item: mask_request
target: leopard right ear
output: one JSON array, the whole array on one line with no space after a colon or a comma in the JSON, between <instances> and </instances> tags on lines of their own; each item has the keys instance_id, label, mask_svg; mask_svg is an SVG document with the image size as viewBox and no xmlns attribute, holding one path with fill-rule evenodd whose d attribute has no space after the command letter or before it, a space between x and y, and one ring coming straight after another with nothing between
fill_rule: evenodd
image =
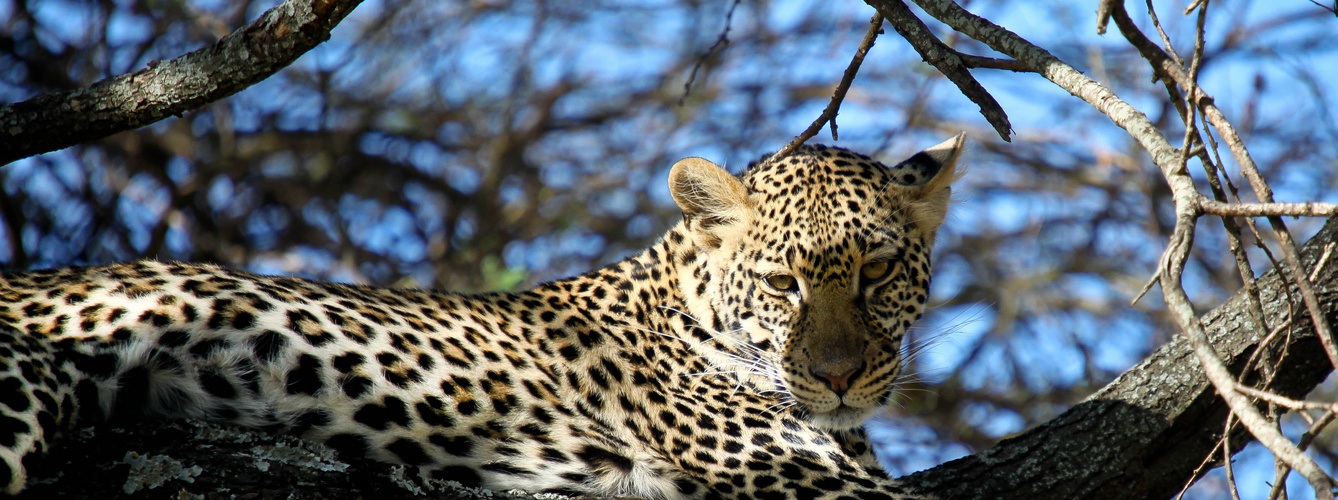
<instances>
[{"instance_id":1,"label":"leopard right ear","mask_svg":"<svg viewBox=\"0 0 1338 500\"><path fill-rule=\"evenodd\" d=\"M750 219L753 208L747 189L737 178L718 165L702 158L690 157L681 160L674 164L669 175L669 186L671 195L683 212L685 221L693 238L701 247L716 248L729 231L735 230Z\"/></svg>"},{"instance_id":2,"label":"leopard right ear","mask_svg":"<svg viewBox=\"0 0 1338 500\"><path fill-rule=\"evenodd\" d=\"M958 176L958 162L964 149L965 133L960 133L954 137L920 152L890 168L892 181L901 187L905 202L909 202L909 214L928 242L932 246L938 229L944 221L950 200L951 184Z\"/></svg>"}]
</instances>

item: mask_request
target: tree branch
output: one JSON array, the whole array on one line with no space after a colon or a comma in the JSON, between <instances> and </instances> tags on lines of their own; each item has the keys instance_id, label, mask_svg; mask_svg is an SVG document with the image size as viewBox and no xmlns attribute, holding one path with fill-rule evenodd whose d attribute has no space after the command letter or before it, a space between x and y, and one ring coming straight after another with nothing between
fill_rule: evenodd
<instances>
[{"instance_id":1,"label":"tree branch","mask_svg":"<svg viewBox=\"0 0 1338 500\"><path fill-rule=\"evenodd\" d=\"M1159 47L1146 38L1129 17L1122 4L1114 5L1112 17L1127 40L1138 49L1141 55L1149 61L1158 77L1179 85L1189 96L1189 101L1202 110L1207 121L1222 134L1224 140L1261 203L1270 205L1274 202L1271 189L1263 179L1256 164L1233 127L1215 104L1215 100L1199 87L1190 73ZM1313 291L1307 283L1293 275L1299 284L1301 294L1323 342L1332 364L1338 367L1338 345L1328 324L1321 316ZM1275 215L1270 215L1268 220L1275 230L1284 257L1291 266L1297 266L1297 260L1295 244L1282 219ZM1178 192L1181 188L1172 186Z\"/></svg>"},{"instance_id":2,"label":"tree branch","mask_svg":"<svg viewBox=\"0 0 1338 500\"><path fill-rule=\"evenodd\" d=\"M330 37L330 31L362 0L287 0L214 44L168 61L153 63L138 71L102 80L89 86L64 92L43 94L22 102L0 107L0 166L33 155L49 152L141 127L171 116L177 116L236 93L270 76Z\"/></svg>"},{"instance_id":3,"label":"tree branch","mask_svg":"<svg viewBox=\"0 0 1338 500\"><path fill-rule=\"evenodd\" d=\"M1204 212L1200 204L1204 197L1198 193L1186 169L1186 162L1195 144L1195 138L1187 134L1182 150L1174 148L1147 117L1101 85L1047 52L1013 33L965 10L950 0L915 0L927 13L962 33L1037 69L1041 75L1093 106L1131 134L1151 155L1170 187L1175 203L1177 219L1175 232L1161 262L1159 278L1168 307L1185 335L1194 341L1194 359L1205 369L1214 387L1249 431L1274 453L1275 457L1300 470L1315 489L1319 498L1332 498L1333 481L1310 459L1285 438L1251 400L1234 390L1236 384L1227 365L1209 343L1180 284L1180 276L1187 253L1193 242L1193 231L1197 220ZM1203 110L1209 122L1222 133L1262 203L1273 204L1270 190L1258 175L1251 159L1231 127L1212 104L1211 99L1198 99L1202 92L1194 81L1201 55L1204 11L1200 11L1194 65L1187 73L1177 61L1152 61L1163 79L1174 81L1187 91L1195 108ZM1338 359L1322 306L1310 283L1301 278L1299 257L1280 217L1269 216L1288 264L1281 271L1290 274L1290 284L1303 299L1322 349L1328 357ZM1128 23L1120 5L1111 5L1112 15L1124 31ZM1257 331L1267 331L1266 325L1256 325ZM1323 369L1331 370L1336 361Z\"/></svg>"},{"instance_id":4,"label":"tree branch","mask_svg":"<svg viewBox=\"0 0 1338 500\"><path fill-rule=\"evenodd\" d=\"M1085 401L1056 418L975 455L956 460L904 478L908 486L919 493L945 498L1045 499L1050 498L1140 498L1164 500L1178 492L1204 458L1212 454L1219 441L1229 409L1206 378L1186 337L1180 335ZM1290 343L1285 356L1277 366L1271 392L1293 399L1303 397L1332 371L1308 316L1298 316L1288 335L1278 335ZM1262 340L1249 308L1247 293L1241 290L1231 300L1199 319L1209 340L1233 371L1241 371ZM1258 280L1265 317L1270 324L1283 324L1292 306L1284 282L1295 292L1295 285L1273 270ZM1330 291L1320 295L1322 309L1330 320L1338 317L1338 266L1331 262L1315 272L1315 286ZM1338 239L1338 218L1333 218L1302 250L1302 260L1310 267L1320 260L1326 246ZM1230 435L1233 451L1244 445L1249 436L1241 429ZM1259 378L1251 372L1246 384Z\"/></svg>"}]
</instances>

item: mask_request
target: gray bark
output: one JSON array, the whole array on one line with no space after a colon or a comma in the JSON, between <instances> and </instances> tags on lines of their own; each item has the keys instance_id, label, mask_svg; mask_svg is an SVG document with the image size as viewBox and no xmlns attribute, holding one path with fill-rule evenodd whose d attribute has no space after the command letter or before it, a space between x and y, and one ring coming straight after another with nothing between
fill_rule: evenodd
<instances>
[{"instance_id":1,"label":"gray bark","mask_svg":"<svg viewBox=\"0 0 1338 500\"><path fill-rule=\"evenodd\" d=\"M44 94L25 101L0 107L0 166L22 158L99 139L116 133L141 127L171 116L177 116L234 94L274 74L329 37L331 30L362 0L288 0L266 12L255 21L235 31L214 44L168 61L154 63L138 71L102 80L94 84L69 91Z\"/></svg>"}]
</instances>

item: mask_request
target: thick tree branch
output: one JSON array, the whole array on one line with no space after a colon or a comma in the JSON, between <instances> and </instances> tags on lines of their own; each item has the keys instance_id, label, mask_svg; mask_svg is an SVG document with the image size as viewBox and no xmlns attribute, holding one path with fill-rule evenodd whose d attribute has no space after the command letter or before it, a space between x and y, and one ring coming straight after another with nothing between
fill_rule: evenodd
<instances>
[{"instance_id":1,"label":"thick tree branch","mask_svg":"<svg viewBox=\"0 0 1338 500\"><path fill-rule=\"evenodd\" d=\"M139 71L106 79L89 86L64 92L44 94L22 102L0 107L0 166L29 156L56 150L147 125L170 116L177 116L236 93L270 76L330 37L330 31L362 0L288 0L261 15L258 19L210 45L169 61L159 62Z\"/></svg>"},{"instance_id":2,"label":"thick tree branch","mask_svg":"<svg viewBox=\"0 0 1338 500\"><path fill-rule=\"evenodd\" d=\"M1180 335L1097 393L1053 420L984 451L905 478L914 490L944 498L1055 499L1064 498L1129 498L1164 499L1172 497L1195 473L1195 469L1217 446L1229 409L1206 378L1187 339ZM1307 315L1297 315L1288 335L1278 335L1289 342L1286 356L1277 366L1271 392L1290 398L1302 398L1332 370ZM1213 346L1234 372L1240 372L1260 343L1259 327L1251 317L1246 293L1240 291L1230 301L1199 318ZM1287 293L1275 269L1257 281L1267 323L1283 325L1294 305L1287 301ZM1322 308L1331 321L1338 316L1338 266L1330 261L1321 269L1313 270ZM1302 250L1302 260L1311 267L1319 260L1328 244L1338 240L1338 218L1333 218ZM1240 430L1230 437L1236 450L1248 440L1248 434ZM1244 380L1249 384L1258 378L1252 374Z\"/></svg>"}]
</instances>

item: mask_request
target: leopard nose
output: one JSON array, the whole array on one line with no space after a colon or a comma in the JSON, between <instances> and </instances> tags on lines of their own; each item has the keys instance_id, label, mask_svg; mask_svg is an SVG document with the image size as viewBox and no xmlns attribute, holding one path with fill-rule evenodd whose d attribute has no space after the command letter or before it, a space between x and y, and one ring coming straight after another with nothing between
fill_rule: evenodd
<instances>
[{"instance_id":1,"label":"leopard nose","mask_svg":"<svg viewBox=\"0 0 1338 500\"><path fill-rule=\"evenodd\" d=\"M856 377L865 367L865 363L861 361L860 365L852 369L844 370L839 368L831 370L824 368L811 368L810 373L816 377L827 381L831 390L839 396L845 394L850 387L850 381ZM832 373L830 372L843 371L845 373Z\"/></svg>"}]
</instances>

